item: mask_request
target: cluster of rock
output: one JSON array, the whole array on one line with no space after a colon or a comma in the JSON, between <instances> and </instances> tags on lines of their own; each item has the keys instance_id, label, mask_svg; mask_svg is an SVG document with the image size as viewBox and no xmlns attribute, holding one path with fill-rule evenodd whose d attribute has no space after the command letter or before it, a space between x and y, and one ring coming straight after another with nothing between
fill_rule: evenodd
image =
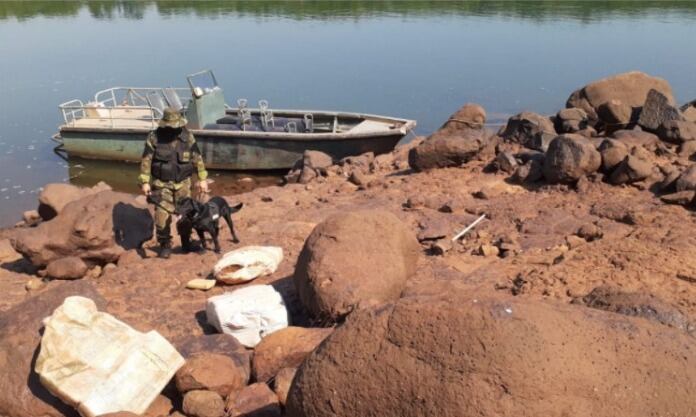
<instances>
[{"instance_id":1,"label":"cluster of rock","mask_svg":"<svg viewBox=\"0 0 696 417\"><path fill-rule=\"evenodd\" d=\"M12 236L11 242L14 249L21 254L40 270L41 275L56 279L77 279L87 275L99 275L103 267L117 262L122 255L132 249L140 248L142 244L152 238L154 225L152 214L144 201L129 194L111 191L109 187L101 184L91 188L81 188L66 184L48 184L39 196L39 213L42 220L34 223L29 227L18 228Z\"/></svg>"},{"instance_id":2,"label":"cluster of rock","mask_svg":"<svg viewBox=\"0 0 696 417\"><path fill-rule=\"evenodd\" d=\"M544 180L548 183L583 184L586 178L595 181L603 180L613 185L632 184L664 194L663 200L667 202L691 202L696 186L696 167L689 161L696 151L696 109L691 102L677 109L670 85L664 80L639 72L631 72L593 82L571 94L564 109L549 117L530 112L523 112L514 116L495 135L485 129L485 111L478 105L468 104L450 117L443 127L413 149L409 155L410 167L417 171L461 165L473 159L492 160L491 167L509 174L512 181L524 184L531 184Z\"/></svg>"}]
</instances>

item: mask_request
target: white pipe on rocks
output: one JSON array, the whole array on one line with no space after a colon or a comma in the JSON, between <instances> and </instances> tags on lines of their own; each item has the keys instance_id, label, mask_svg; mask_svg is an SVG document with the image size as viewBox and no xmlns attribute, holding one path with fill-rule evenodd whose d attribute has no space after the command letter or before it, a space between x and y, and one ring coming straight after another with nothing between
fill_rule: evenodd
<instances>
[{"instance_id":1,"label":"white pipe on rocks","mask_svg":"<svg viewBox=\"0 0 696 417\"><path fill-rule=\"evenodd\" d=\"M456 241L466 234L466 233L474 227L486 217L486 216L487 215L483 214L473 222L466 227L460 232L455 236L452 239L452 241Z\"/></svg>"}]
</instances>

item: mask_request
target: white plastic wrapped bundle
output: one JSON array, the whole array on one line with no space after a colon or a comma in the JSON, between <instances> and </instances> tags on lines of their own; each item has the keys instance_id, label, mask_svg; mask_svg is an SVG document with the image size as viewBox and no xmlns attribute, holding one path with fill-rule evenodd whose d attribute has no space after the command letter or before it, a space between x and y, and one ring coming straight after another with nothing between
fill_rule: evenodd
<instances>
[{"instance_id":1,"label":"white plastic wrapped bundle","mask_svg":"<svg viewBox=\"0 0 696 417\"><path fill-rule=\"evenodd\" d=\"M217 262L213 269L214 275L217 280L227 284L236 284L246 282L254 279L260 276L271 274L276 271L283 258L283 253L282 248L271 246L247 246L227 253Z\"/></svg>"},{"instance_id":2,"label":"white plastic wrapped bundle","mask_svg":"<svg viewBox=\"0 0 696 417\"><path fill-rule=\"evenodd\" d=\"M267 335L288 326L288 314L281 295L270 285L252 285L228 293L208 298L206 311L208 322L219 331L233 336L242 344L247 347L254 347Z\"/></svg>"}]
</instances>

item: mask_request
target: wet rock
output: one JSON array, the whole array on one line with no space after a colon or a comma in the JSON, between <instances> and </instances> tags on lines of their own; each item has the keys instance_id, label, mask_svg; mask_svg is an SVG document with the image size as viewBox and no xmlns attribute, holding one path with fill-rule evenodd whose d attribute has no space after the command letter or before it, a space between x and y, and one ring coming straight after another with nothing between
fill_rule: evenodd
<instances>
[{"instance_id":1,"label":"wet rock","mask_svg":"<svg viewBox=\"0 0 696 417\"><path fill-rule=\"evenodd\" d=\"M171 379L184 360L168 341L155 331L141 333L107 313L99 311L93 300L81 296L70 296L45 320L40 349L33 368L39 374L41 383L52 393L68 404L74 407L84 416L96 416L110 412L127 411L139 414L144 413Z\"/></svg>"},{"instance_id":2,"label":"wet rock","mask_svg":"<svg viewBox=\"0 0 696 417\"><path fill-rule=\"evenodd\" d=\"M58 183L47 184L43 189L39 196L39 203L38 212L43 220L47 221L52 219L58 215L67 204L73 201L81 199L87 196L111 189L107 184L101 182L91 188L81 188L70 184Z\"/></svg>"},{"instance_id":3,"label":"wet rock","mask_svg":"<svg viewBox=\"0 0 696 417\"><path fill-rule=\"evenodd\" d=\"M673 99L671 99L655 89L652 89L648 92L647 97L639 116L638 124L645 129L651 131L656 131L664 123L668 121L679 120L683 120L677 108L669 103L673 103Z\"/></svg>"},{"instance_id":4,"label":"wet rock","mask_svg":"<svg viewBox=\"0 0 696 417\"><path fill-rule=\"evenodd\" d=\"M657 130L657 134L660 139L664 141L679 144L696 140L696 123L682 120L670 120L661 124Z\"/></svg>"},{"instance_id":5,"label":"wet rock","mask_svg":"<svg viewBox=\"0 0 696 417\"><path fill-rule=\"evenodd\" d=\"M606 286L599 286L581 298L577 298L572 301L577 304L582 304L588 307L634 317L639 317L687 332L696 332L696 326L692 326L688 319L678 308L663 301L651 294L628 292L616 287Z\"/></svg>"},{"instance_id":6,"label":"wet rock","mask_svg":"<svg viewBox=\"0 0 696 417\"><path fill-rule=\"evenodd\" d=\"M547 152L543 169L544 177L551 182L572 182L576 181L581 177L592 173L598 170L602 162L600 153L597 151L592 143L582 136L569 134L559 136L552 141Z\"/></svg>"},{"instance_id":7,"label":"wet rock","mask_svg":"<svg viewBox=\"0 0 696 417\"><path fill-rule=\"evenodd\" d=\"M556 131L560 133L574 133L587 128L588 126L588 117L586 112L579 108L567 108L559 111L557 114L554 122Z\"/></svg>"},{"instance_id":8,"label":"wet rock","mask_svg":"<svg viewBox=\"0 0 696 417\"><path fill-rule=\"evenodd\" d=\"M46 269L47 276L56 279L77 279L81 278L86 274L88 267L81 258L75 256L71 256L54 260L49 263Z\"/></svg>"},{"instance_id":9,"label":"wet rock","mask_svg":"<svg viewBox=\"0 0 696 417\"><path fill-rule=\"evenodd\" d=\"M202 352L191 355L175 375L175 381L178 391L182 393L194 390L206 390L216 392L222 397L226 397L230 392L243 388L249 382L249 363L241 363L239 356L233 358L229 356L217 353Z\"/></svg>"},{"instance_id":10,"label":"wet rock","mask_svg":"<svg viewBox=\"0 0 696 417\"><path fill-rule=\"evenodd\" d=\"M282 368L277 374L274 380L274 390L278 398L279 403L283 406L285 406L287 401L287 397L293 380L296 374L297 370L296 368Z\"/></svg>"},{"instance_id":11,"label":"wet rock","mask_svg":"<svg viewBox=\"0 0 696 417\"><path fill-rule=\"evenodd\" d=\"M264 383L256 383L246 387L240 391L233 394L228 398L226 408L228 417L281 417L281 411L277 395Z\"/></svg>"},{"instance_id":12,"label":"wet rock","mask_svg":"<svg viewBox=\"0 0 696 417\"><path fill-rule=\"evenodd\" d=\"M609 182L615 185L633 183L647 178L653 173L653 166L649 162L629 154L613 171L609 178Z\"/></svg>"},{"instance_id":13,"label":"wet rock","mask_svg":"<svg viewBox=\"0 0 696 417\"><path fill-rule=\"evenodd\" d=\"M379 210L364 210L333 215L318 225L307 239L298 259L294 279L301 301L313 316L335 320L343 317L363 303L391 301L399 297L407 279L415 270L420 248L410 229L391 213Z\"/></svg>"},{"instance_id":14,"label":"wet rock","mask_svg":"<svg viewBox=\"0 0 696 417\"><path fill-rule=\"evenodd\" d=\"M183 405L182 407L185 414L190 417L223 417L225 414L225 403L222 397L215 392L202 390L194 390L186 393L183 397Z\"/></svg>"},{"instance_id":15,"label":"wet rock","mask_svg":"<svg viewBox=\"0 0 696 417\"><path fill-rule=\"evenodd\" d=\"M535 137L545 134L555 136L556 132L550 118L531 112L523 112L510 118L500 136L507 140L519 143L536 150L539 146L530 146Z\"/></svg>"},{"instance_id":16,"label":"wet rock","mask_svg":"<svg viewBox=\"0 0 696 417\"><path fill-rule=\"evenodd\" d=\"M610 172L628 156L629 148L622 142L616 139L605 139L598 149L602 158L602 168L604 172Z\"/></svg>"},{"instance_id":17,"label":"wet rock","mask_svg":"<svg viewBox=\"0 0 696 417\"><path fill-rule=\"evenodd\" d=\"M79 257L88 262L95 263L115 262L123 252L140 247L142 243L152 238L153 232L153 219L147 207L140 205L132 195L108 191L103 191L68 203L52 221L42 223L36 227L24 229L18 232L12 243L15 249L30 259L35 266L47 266L51 261L70 256Z\"/></svg>"},{"instance_id":18,"label":"wet rock","mask_svg":"<svg viewBox=\"0 0 696 417\"><path fill-rule=\"evenodd\" d=\"M577 107L586 111L590 122L593 126L599 121L598 111L600 106L613 100L617 100L626 106L633 108L640 108L645 104L649 90L654 89L668 98L669 103L674 103L671 87L666 80L648 75L638 71L631 71L595 81L572 93L565 104L567 108Z\"/></svg>"},{"instance_id":19,"label":"wet rock","mask_svg":"<svg viewBox=\"0 0 696 417\"><path fill-rule=\"evenodd\" d=\"M253 360L253 377L256 382L268 382L277 374L280 369L289 367L294 368L298 367L303 361L333 330L332 328L312 328L288 327L288 328L277 331L262 340L255 348Z\"/></svg>"},{"instance_id":20,"label":"wet rock","mask_svg":"<svg viewBox=\"0 0 696 417\"><path fill-rule=\"evenodd\" d=\"M690 204L696 194L696 191L692 190L686 190L661 196L660 198L664 203L669 204L674 204L686 206Z\"/></svg>"},{"instance_id":21,"label":"wet rock","mask_svg":"<svg viewBox=\"0 0 696 417\"><path fill-rule=\"evenodd\" d=\"M676 181L676 191L696 190L696 165L692 165L683 172L681 173L679 177Z\"/></svg>"},{"instance_id":22,"label":"wet rock","mask_svg":"<svg viewBox=\"0 0 696 417\"><path fill-rule=\"evenodd\" d=\"M612 131L620 129L630 124L633 117L633 109L619 100L613 99L598 106L596 110L599 119L607 129Z\"/></svg>"},{"instance_id":23,"label":"wet rock","mask_svg":"<svg viewBox=\"0 0 696 417\"><path fill-rule=\"evenodd\" d=\"M474 294L468 289L451 284L435 290L436 283L431 283L432 295L403 297L393 305L357 312L308 358L295 378L288 398L287 416L317 417L330 415L340 417L373 415L374 410L389 410L389 416L487 416L499 414L527 416L562 415L563 411L549 414L549 410L595 410L600 403L603 416L628 417L655 414L690 415L696 401L688 387L696 385L696 372L685 372L696 359L692 338L678 330L644 320L581 307L499 295ZM592 396L578 396L578 392L592 392ZM607 370L621 369L620 373Z\"/></svg>"},{"instance_id":24,"label":"wet rock","mask_svg":"<svg viewBox=\"0 0 696 417\"><path fill-rule=\"evenodd\" d=\"M499 152L494 161L495 167L499 170L510 174L514 172L517 168L518 164L515 158L511 153L507 152Z\"/></svg>"}]
</instances>

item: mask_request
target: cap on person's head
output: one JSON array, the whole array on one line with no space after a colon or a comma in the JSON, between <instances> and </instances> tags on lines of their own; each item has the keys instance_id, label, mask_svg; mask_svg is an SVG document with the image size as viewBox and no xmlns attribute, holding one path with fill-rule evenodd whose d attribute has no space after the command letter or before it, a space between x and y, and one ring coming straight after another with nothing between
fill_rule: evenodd
<instances>
[{"instance_id":1,"label":"cap on person's head","mask_svg":"<svg viewBox=\"0 0 696 417\"><path fill-rule=\"evenodd\" d=\"M182 116L180 112L170 107L166 107L163 112L163 116L159 123L159 127L163 127L178 128L184 127L187 123L186 119Z\"/></svg>"}]
</instances>

